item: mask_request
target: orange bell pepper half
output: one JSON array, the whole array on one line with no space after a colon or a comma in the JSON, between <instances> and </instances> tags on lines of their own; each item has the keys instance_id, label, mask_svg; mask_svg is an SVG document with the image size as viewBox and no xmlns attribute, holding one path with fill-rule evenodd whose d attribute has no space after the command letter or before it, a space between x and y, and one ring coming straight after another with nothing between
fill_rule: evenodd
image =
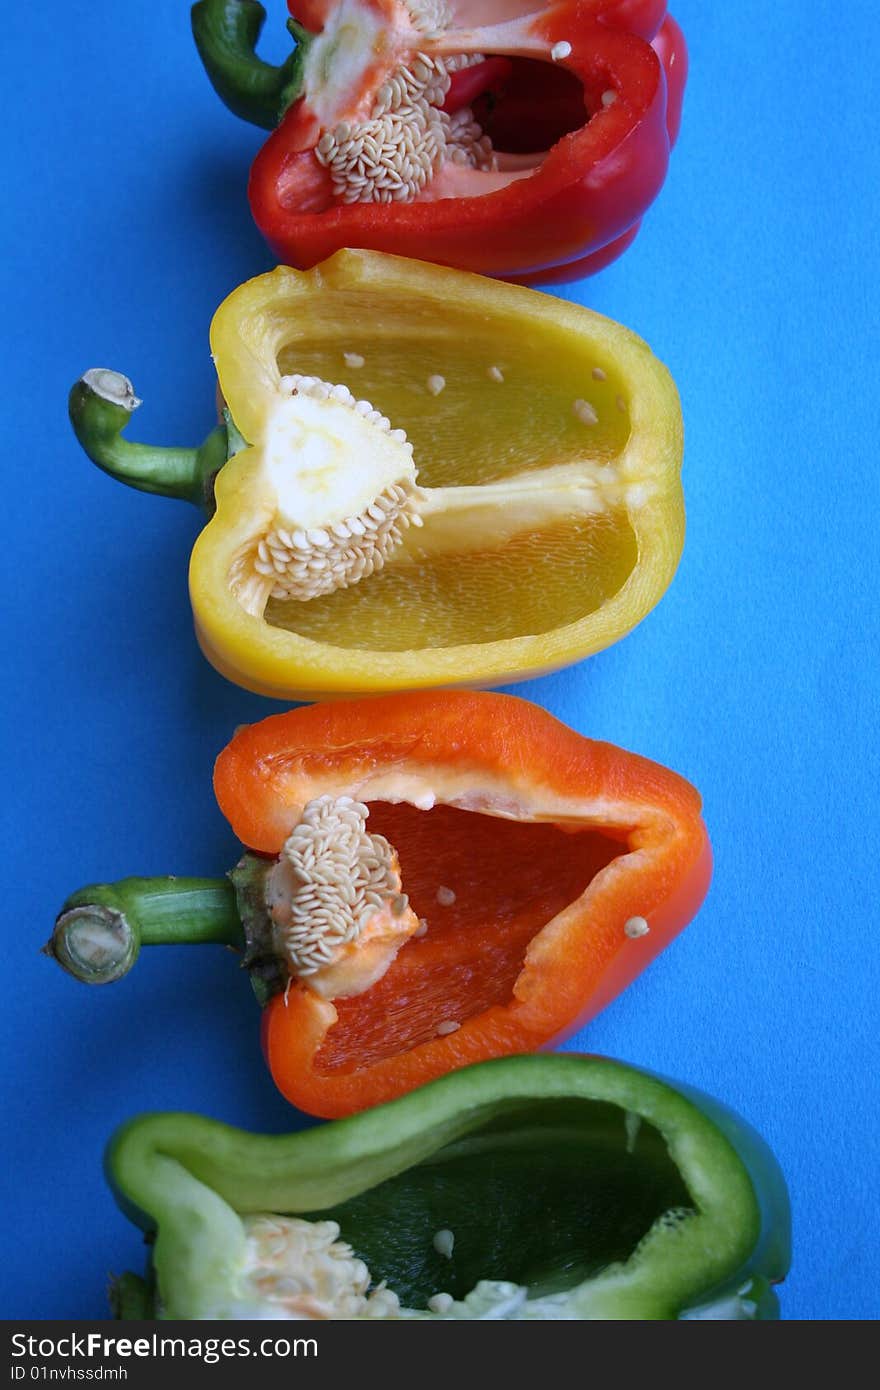
<instances>
[{"instance_id":1,"label":"orange bell pepper half","mask_svg":"<svg viewBox=\"0 0 880 1390\"><path fill-rule=\"evenodd\" d=\"M236 888L206 880L130 880L82 890L66 902L49 949L77 977L100 983L126 972L141 945L173 940L243 942L258 996L265 1000L263 1046L275 1083L289 1100L308 1113L334 1118L381 1103L472 1062L549 1047L583 1025L629 984L695 914L710 883L711 853L697 792L677 774L634 754L583 737L526 700L495 693L428 691L298 708L240 730L217 760L214 781L220 807L249 851L231 876Z\"/></svg>"},{"instance_id":2,"label":"orange bell pepper half","mask_svg":"<svg viewBox=\"0 0 880 1390\"><path fill-rule=\"evenodd\" d=\"M361 993L331 1003L301 984L272 997L264 1013L263 1045L276 1085L300 1109L332 1118L375 1105L473 1061L546 1047L575 1031L627 986L695 914L708 888L712 857L696 791L678 775L631 753L583 738L532 703L496 693L426 692L310 707L275 716L239 732L217 761L214 784L220 806L243 842L266 855L278 855L300 807L320 794L351 794L370 805L370 829L386 836L399 855L402 881L414 913L429 925L426 934L410 938L379 981Z\"/></svg>"}]
</instances>

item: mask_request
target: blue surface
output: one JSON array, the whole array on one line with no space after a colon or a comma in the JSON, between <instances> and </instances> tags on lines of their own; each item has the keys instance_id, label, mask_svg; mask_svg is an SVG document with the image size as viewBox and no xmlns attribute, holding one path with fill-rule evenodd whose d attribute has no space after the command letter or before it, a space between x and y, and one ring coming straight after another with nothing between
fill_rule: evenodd
<instances>
[{"instance_id":1,"label":"blue surface","mask_svg":"<svg viewBox=\"0 0 880 1390\"><path fill-rule=\"evenodd\" d=\"M795 1211L795 1263L782 1303L789 1319L874 1319L878 1311L876 1056L877 906L877 298L870 211L878 185L874 66L863 57L877 30L873 5L741 0L734 6L677 0L693 61L683 131L667 185L630 253L599 277L562 292L633 326L671 367L684 399L689 530L682 568L664 603L622 644L586 664L518 689L585 733L622 744L681 770L702 790L717 857L714 888L698 920L576 1043L691 1081L739 1109L773 1144L790 1182ZM67 0L64 6L15 6L5 15L8 172L3 254L5 519L2 557L7 608L4 841L14 864L6 890L5 1140L9 1198L2 1312L5 1317L101 1317L107 1271L141 1267L139 1237L116 1210L101 1177L101 1150L115 1124L139 1109L193 1108L249 1127L283 1131L293 1118L263 1070L253 998L223 951L146 953L131 979L101 992L78 987L37 954L63 898L78 884L138 872L224 872L237 850L210 792L211 762L236 726L277 708L228 685L200 657L192 637L185 585L188 552L201 522L193 509L126 491L86 463L66 425L67 389L90 364L124 369L146 401L137 423L143 437L171 443L200 440L214 417L208 319L229 289L272 264L246 210L246 168L262 137L220 108L192 51L185 0Z\"/></svg>"}]
</instances>

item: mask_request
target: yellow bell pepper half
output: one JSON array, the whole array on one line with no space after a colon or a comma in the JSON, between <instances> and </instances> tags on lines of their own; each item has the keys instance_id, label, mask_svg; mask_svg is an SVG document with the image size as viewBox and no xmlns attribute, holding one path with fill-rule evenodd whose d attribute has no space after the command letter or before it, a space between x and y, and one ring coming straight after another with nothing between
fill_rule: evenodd
<instances>
[{"instance_id":1,"label":"yellow bell pepper half","mask_svg":"<svg viewBox=\"0 0 880 1390\"><path fill-rule=\"evenodd\" d=\"M89 371L71 392L71 416L80 441L99 466L141 489L205 502L214 513L195 544L189 571L196 634L208 659L232 681L274 698L307 699L434 686L501 684L553 670L614 643L652 610L672 579L683 546L682 427L678 397L670 375L638 336L602 316L535 291L428 264L365 251L344 250L307 273L283 267L249 281L230 295L215 314L210 337L226 419L198 450L163 450L126 442L121 433L138 402L128 379L104 370Z\"/></svg>"}]
</instances>

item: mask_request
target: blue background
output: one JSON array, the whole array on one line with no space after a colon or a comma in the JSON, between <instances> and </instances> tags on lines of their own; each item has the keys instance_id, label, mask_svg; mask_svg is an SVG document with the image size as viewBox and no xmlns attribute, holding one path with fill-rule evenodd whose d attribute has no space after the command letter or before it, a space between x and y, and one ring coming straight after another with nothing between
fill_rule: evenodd
<instances>
[{"instance_id":1,"label":"blue background","mask_svg":"<svg viewBox=\"0 0 880 1390\"><path fill-rule=\"evenodd\" d=\"M878 188L873 4L676 0L692 61L682 136L667 183L632 250L598 278L561 291L636 328L673 370L684 400L689 528L683 563L669 595L630 638L586 664L518 688L584 733L629 747L680 770L702 790L716 854L715 885L697 921L574 1045L632 1060L710 1090L757 1124L775 1149L790 1182L795 1214L795 1262L782 1302L789 1319L867 1319L878 1315L876 1052L877 942L877 294L870 209ZM3 581L8 610L3 737L6 953L4 1162L9 1196L2 1314L10 1319L102 1317L107 1271L142 1267L140 1238L117 1211L101 1177L102 1146L116 1124L140 1109L193 1108L244 1126L282 1131L296 1121L262 1067L255 1002L224 951L146 951L133 977L106 991L79 988L37 953L66 894L81 883L138 873L223 873L237 848L212 799L211 763L236 726L276 709L218 677L195 649L186 594L187 557L201 523L194 509L120 488L87 463L66 425L66 393L77 375L95 363L124 369L146 401L135 427L156 443L200 441L214 418L208 320L228 290L273 263L246 209L246 170L263 137L220 107L192 49L185 0L70 0L13 8L5 14L8 171L3 226L4 417ZM275 40L263 51L284 52L282 0L268 0Z\"/></svg>"}]
</instances>

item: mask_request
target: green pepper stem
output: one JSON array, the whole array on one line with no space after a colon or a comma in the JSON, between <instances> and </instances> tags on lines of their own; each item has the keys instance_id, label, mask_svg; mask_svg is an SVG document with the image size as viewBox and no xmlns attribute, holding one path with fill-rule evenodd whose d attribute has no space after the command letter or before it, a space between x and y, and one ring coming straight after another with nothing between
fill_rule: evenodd
<instances>
[{"instance_id":1,"label":"green pepper stem","mask_svg":"<svg viewBox=\"0 0 880 1390\"><path fill-rule=\"evenodd\" d=\"M75 893L64 905L44 953L55 958L65 971L86 984L105 984L119 979L131 969L142 945L217 943L244 949L244 935L237 907L234 887L226 880L168 877L160 878L128 878L111 885L91 885Z\"/></svg>"},{"instance_id":2,"label":"green pepper stem","mask_svg":"<svg viewBox=\"0 0 880 1390\"><path fill-rule=\"evenodd\" d=\"M227 457L227 433L225 425L217 426L199 448L168 448L129 442L122 437L134 411L141 404L128 378L110 369L92 368L73 386L69 399L70 419L80 444L95 464L108 474L138 490L189 501L209 511L213 511L213 479Z\"/></svg>"},{"instance_id":3,"label":"green pepper stem","mask_svg":"<svg viewBox=\"0 0 880 1390\"><path fill-rule=\"evenodd\" d=\"M287 25L297 41L296 49L277 67L258 59L255 49L266 18L264 6L254 0L199 0L191 10L192 30L199 53L213 87L228 108L238 117L272 131L279 123L290 104L301 94L305 56L311 36L293 21Z\"/></svg>"}]
</instances>

